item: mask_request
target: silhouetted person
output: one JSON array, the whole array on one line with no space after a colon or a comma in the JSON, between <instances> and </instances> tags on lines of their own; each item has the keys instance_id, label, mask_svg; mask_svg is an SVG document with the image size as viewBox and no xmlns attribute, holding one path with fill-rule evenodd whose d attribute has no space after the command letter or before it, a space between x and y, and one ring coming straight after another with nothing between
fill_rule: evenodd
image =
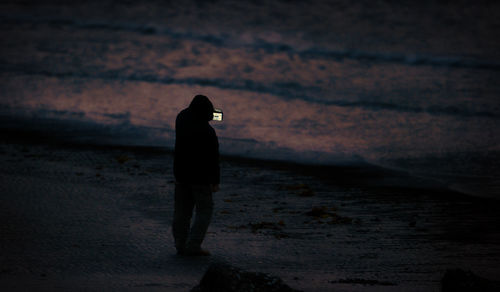
<instances>
[{"instance_id":1,"label":"silhouetted person","mask_svg":"<svg viewBox=\"0 0 500 292\"><path fill-rule=\"evenodd\" d=\"M212 193L218 191L220 179L218 140L215 131L208 123L213 117L214 108L208 97L201 95L196 95L187 109L181 110L176 119L176 134L174 164L174 173L176 181L175 188L175 205L172 229L178 254L191 255L209 255L209 252L200 248L211 220L213 208ZM193 225L190 227L194 207L196 207L196 213Z\"/></svg>"}]
</instances>

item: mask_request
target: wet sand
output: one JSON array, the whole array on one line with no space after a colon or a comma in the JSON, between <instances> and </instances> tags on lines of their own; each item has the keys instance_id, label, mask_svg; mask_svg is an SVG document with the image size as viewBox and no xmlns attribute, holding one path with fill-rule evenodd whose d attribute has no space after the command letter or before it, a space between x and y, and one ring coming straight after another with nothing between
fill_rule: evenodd
<instances>
[{"instance_id":1,"label":"wet sand","mask_svg":"<svg viewBox=\"0 0 500 292\"><path fill-rule=\"evenodd\" d=\"M422 183L400 174L370 166L350 167L316 167L229 158L222 158L222 190L215 195L215 216L204 244L213 254L209 258L192 258L176 256L170 229L173 204L172 154L162 148L67 145L4 140L0 146L0 241L1 253L0 286L7 291L62 291L75 290L102 291L187 291L197 284L210 263L226 262L247 270L269 273L280 277L291 287L308 291L439 291L441 278L447 268L461 268L491 279L500 279L500 205L498 201L471 197Z\"/></svg>"}]
</instances>

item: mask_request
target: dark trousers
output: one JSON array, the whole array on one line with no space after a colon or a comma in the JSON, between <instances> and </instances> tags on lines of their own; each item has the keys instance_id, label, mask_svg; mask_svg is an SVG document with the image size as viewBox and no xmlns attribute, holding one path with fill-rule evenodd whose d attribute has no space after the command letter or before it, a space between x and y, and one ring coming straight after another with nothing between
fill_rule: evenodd
<instances>
[{"instance_id":1,"label":"dark trousers","mask_svg":"<svg viewBox=\"0 0 500 292\"><path fill-rule=\"evenodd\" d=\"M203 241L212 217L213 207L212 193L210 185L196 185L176 183L175 188L174 218L173 219L172 230L175 241L175 245L178 251L191 250L199 250ZM191 227L191 220L193 213L193 209L196 209L194 222Z\"/></svg>"}]
</instances>

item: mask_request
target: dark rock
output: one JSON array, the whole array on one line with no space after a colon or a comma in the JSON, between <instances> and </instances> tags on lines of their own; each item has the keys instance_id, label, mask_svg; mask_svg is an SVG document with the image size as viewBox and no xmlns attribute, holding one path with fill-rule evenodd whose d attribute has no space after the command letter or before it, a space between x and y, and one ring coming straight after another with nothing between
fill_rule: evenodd
<instances>
[{"instance_id":1,"label":"dark rock","mask_svg":"<svg viewBox=\"0 0 500 292\"><path fill-rule=\"evenodd\" d=\"M397 284L391 282L385 281L372 280L368 279L362 279L356 278L352 279L351 278L347 279L342 279L335 281L330 281L330 283L349 284L354 284L369 285L394 286Z\"/></svg>"},{"instance_id":2,"label":"dark rock","mask_svg":"<svg viewBox=\"0 0 500 292\"><path fill-rule=\"evenodd\" d=\"M261 273L247 272L226 264L219 264L210 265L199 285L193 288L190 292L296 292L300 291L291 288L283 282L280 278Z\"/></svg>"},{"instance_id":3,"label":"dark rock","mask_svg":"<svg viewBox=\"0 0 500 292\"><path fill-rule=\"evenodd\" d=\"M470 271L466 271L459 269L448 269L445 273L442 279L442 292L461 292L478 291L487 292L500 291L500 282L490 280L480 277L476 275Z\"/></svg>"}]
</instances>

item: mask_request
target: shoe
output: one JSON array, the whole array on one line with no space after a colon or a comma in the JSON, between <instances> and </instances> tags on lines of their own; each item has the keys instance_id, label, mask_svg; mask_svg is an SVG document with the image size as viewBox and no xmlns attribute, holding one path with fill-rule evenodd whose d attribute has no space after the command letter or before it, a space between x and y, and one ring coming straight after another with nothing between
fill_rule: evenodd
<instances>
[{"instance_id":1,"label":"shoe","mask_svg":"<svg viewBox=\"0 0 500 292\"><path fill-rule=\"evenodd\" d=\"M182 255L191 256L209 256L211 255L209 251L205 250L200 248L201 249L189 250L184 250L182 254Z\"/></svg>"},{"instance_id":2,"label":"shoe","mask_svg":"<svg viewBox=\"0 0 500 292\"><path fill-rule=\"evenodd\" d=\"M177 248L176 246L177 254L178 255L184 255L185 253L185 249L186 248L182 247Z\"/></svg>"}]
</instances>

